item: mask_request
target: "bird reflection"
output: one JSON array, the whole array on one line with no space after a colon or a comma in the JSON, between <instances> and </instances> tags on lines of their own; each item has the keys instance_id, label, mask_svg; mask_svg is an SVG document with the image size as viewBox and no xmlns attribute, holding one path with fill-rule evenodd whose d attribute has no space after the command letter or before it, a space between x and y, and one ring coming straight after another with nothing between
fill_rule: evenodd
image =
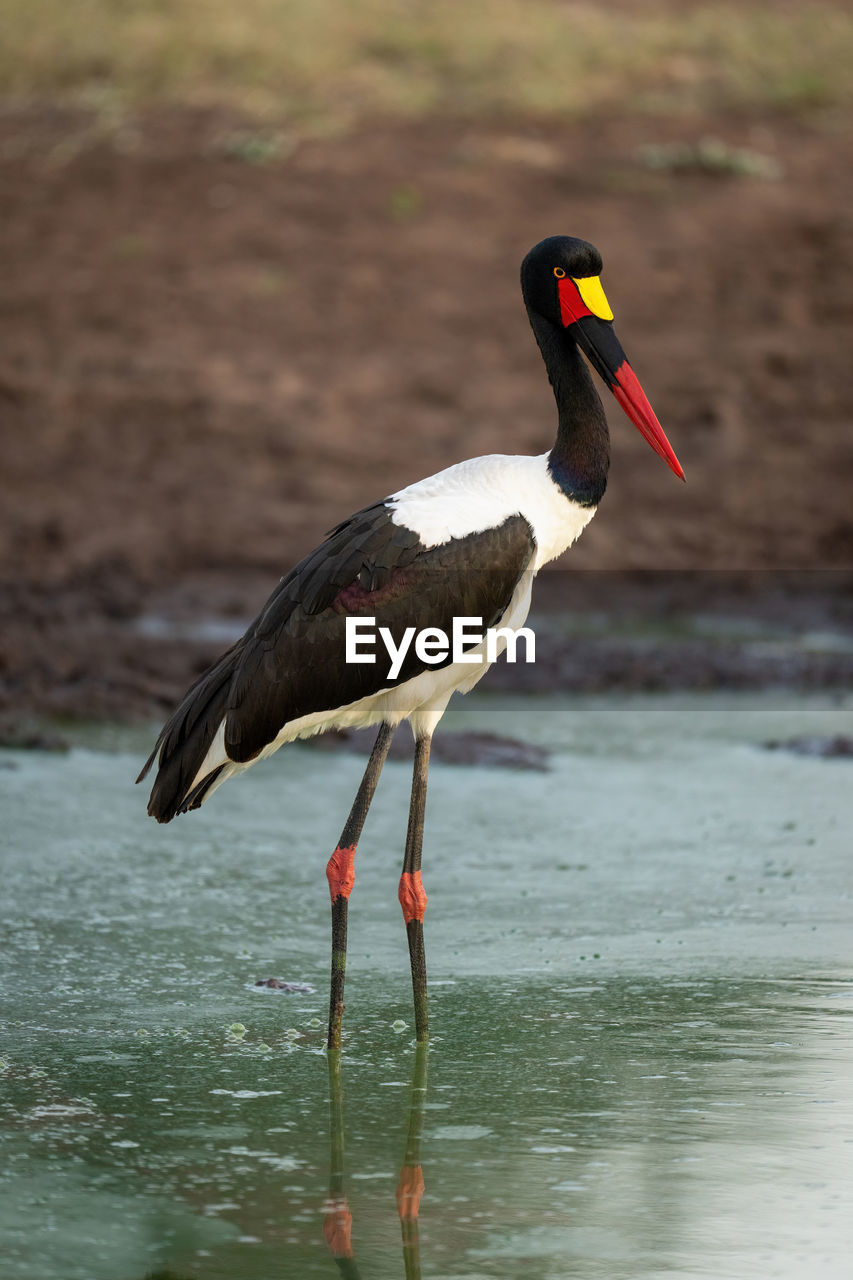
<instances>
[{"instance_id":1,"label":"bird reflection","mask_svg":"<svg viewBox=\"0 0 853 1280\"><path fill-rule=\"evenodd\" d=\"M418 1219L420 1202L425 1187L420 1155L427 1082L427 1045L420 1041L416 1046L409 1098L409 1115L403 1161L397 1185L396 1202L401 1225L403 1255L406 1280L420 1280L421 1271L420 1262Z\"/></svg>"},{"instance_id":2,"label":"bird reflection","mask_svg":"<svg viewBox=\"0 0 853 1280\"><path fill-rule=\"evenodd\" d=\"M416 1047L409 1093L408 1121L404 1151L396 1192L397 1213L400 1219L405 1280L421 1280L418 1218L421 1198L425 1187L420 1155L427 1082L427 1043L419 1042ZM330 1096L330 1167L329 1190L323 1229L326 1242L344 1280L360 1280L361 1274L354 1256L352 1241L352 1215L348 1206L345 1189L345 1151L343 1094L340 1050L328 1052Z\"/></svg>"},{"instance_id":3,"label":"bird reflection","mask_svg":"<svg viewBox=\"0 0 853 1280\"><path fill-rule=\"evenodd\" d=\"M328 1055L330 1098L330 1169L329 1192L323 1230L327 1246L338 1264L341 1275L349 1280L356 1280L360 1273L354 1260L351 1239L352 1216L349 1210L345 1194L343 1101L340 1050L329 1050Z\"/></svg>"}]
</instances>

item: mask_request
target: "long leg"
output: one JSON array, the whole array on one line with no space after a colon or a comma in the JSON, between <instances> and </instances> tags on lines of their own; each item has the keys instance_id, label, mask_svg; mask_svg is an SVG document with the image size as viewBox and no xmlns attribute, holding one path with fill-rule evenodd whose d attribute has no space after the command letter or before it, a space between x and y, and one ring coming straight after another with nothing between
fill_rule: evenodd
<instances>
[{"instance_id":1,"label":"long leg","mask_svg":"<svg viewBox=\"0 0 853 1280\"><path fill-rule=\"evenodd\" d=\"M424 818L431 740L431 735L422 735L416 741L410 811L403 867L399 888L399 896L406 924L410 956L416 1023L416 1037L419 1042L428 1040L428 1023L425 956L423 933L423 921L427 900L421 881L421 860Z\"/></svg>"},{"instance_id":2,"label":"long leg","mask_svg":"<svg viewBox=\"0 0 853 1280\"><path fill-rule=\"evenodd\" d=\"M354 884L354 860L356 848L381 771L389 750L396 726L382 722L372 752L348 818L345 824L338 844L327 865L326 874L330 890L332 918L332 946L330 1008L328 1034L329 1050L340 1049L346 962L348 899Z\"/></svg>"}]
</instances>

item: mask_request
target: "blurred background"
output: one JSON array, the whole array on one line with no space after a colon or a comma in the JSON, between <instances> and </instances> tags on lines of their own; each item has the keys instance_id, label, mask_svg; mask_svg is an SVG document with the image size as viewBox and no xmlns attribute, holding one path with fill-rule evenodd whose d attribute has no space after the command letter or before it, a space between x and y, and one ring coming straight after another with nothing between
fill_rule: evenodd
<instances>
[{"instance_id":1,"label":"blurred background","mask_svg":"<svg viewBox=\"0 0 853 1280\"><path fill-rule=\"evenodd\" d=\"M613 617L671 618L712 608L807 638L853 629L853 458L851 352L853 13L843 0L581 4L550 0L241 0L0 0L0 227L4 259L0 311L0 431L2 435L0 710L12 741L29 715L156 715L253 615L281 574L345 514L423 475L480 452L543 452L554 437L554 405L519 296L518 263L543 235L576 234L598 245L619 336L688 474L681 487L606 395L614 442L610 486L597 519L540 591L540 607L597 620L610 649L588 644L589 626L555 659L564 688L745 683L837 684L853 674L849 643L798 643L783 654L745 649L741 633L693 635L679 647L615 645Z\"/></svg>"}]
</instances>

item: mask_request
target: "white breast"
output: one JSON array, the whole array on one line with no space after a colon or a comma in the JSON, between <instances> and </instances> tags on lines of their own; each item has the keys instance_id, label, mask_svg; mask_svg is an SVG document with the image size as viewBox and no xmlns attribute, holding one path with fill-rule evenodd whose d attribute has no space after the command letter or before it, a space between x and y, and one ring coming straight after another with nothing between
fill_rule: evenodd
<instances>
[{"instance_id":1,"label":"white breast","mask_svg":"<svg viewBox=\"0 0 853 1280\"><path fill-rule=\"evenodd\" d=\"M582 507L565 496L548 473L547 454L535 456L494 454L467 460L407 487L391 496L391 517L394 522L417 533L426 547L433 547L464 536L498 526L513 515L522 514L533 530L537 546L536 557L531 567L534 573L571 546L594 515L596 507Z\"/></svg>"}]
</instances>

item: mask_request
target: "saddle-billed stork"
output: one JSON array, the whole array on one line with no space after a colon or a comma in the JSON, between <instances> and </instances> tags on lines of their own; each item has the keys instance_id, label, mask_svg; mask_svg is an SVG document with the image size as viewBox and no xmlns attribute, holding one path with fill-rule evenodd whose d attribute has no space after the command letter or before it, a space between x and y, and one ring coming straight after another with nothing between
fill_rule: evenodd
<instances>
[{"instance_id":1,"label":"saddle-billed stork","mask_svg":"<svg viewBox=\"0 0 853 1280\"><path fill-rule=\"evenodd\" d=\"M413 785L399 894L408 934L418 1041L428 1037L423 919L427 899L421 881L421 853L431 737L454 691L468 692L488 669L482 643L456 662L450 653L437 661L425 645L410 646L394 679L382 663L345 662L347 618L374 618L399 647L409 629L437 628L450 635L454 618L482 619L484 627L520 628L528 613L533 578L543 565L566 551L591 520L605 490L609 464L609 432L604 410L582 355L586 356L646 440L682 480L683 471L613 331L612 314L599 279L603 263L595 246L576 238L554 235L534 246L521 265L524 304L558 404L558 429L553 449L539 456L491 455L464 461L362 509L333 529L324 542L284 576L249 629L188 691L163 728L139 781L159 758L148 810L160 823L201 805L221 784L286 743L332 729L379 725L378 735L350 813L326 870L332 904L332 955L328 1047L340 1047L345 972L348 899L354 883L354 853L396 727L408 719L415 739Z\"/></svg>"}]
</instances>

